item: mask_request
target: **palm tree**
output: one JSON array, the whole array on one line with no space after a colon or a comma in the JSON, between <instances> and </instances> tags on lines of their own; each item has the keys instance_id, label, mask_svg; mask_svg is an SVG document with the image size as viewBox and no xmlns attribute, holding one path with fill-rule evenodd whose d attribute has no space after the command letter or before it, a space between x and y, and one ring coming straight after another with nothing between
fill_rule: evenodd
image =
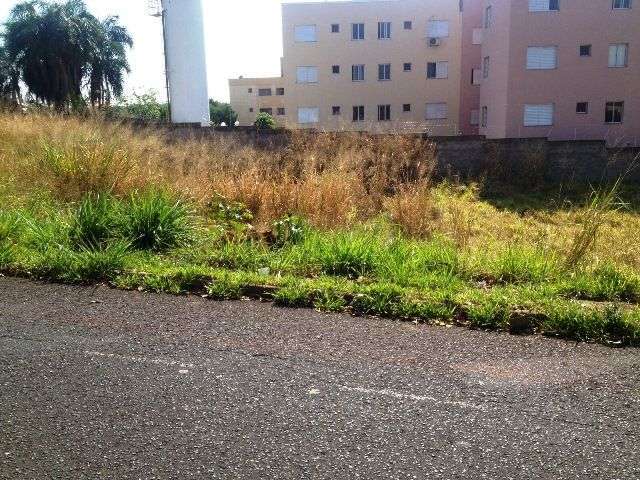
<instances>
[{"instance_id":1,"label":"palm tree","mask_svg":"<svg viewBox=\"0 0 640 480\"><path fill-rule=\"evenodd\" d=\"M0 46L0 102L6 103L17 104L21 104L20 86L19 82L20 76L19 72L10 60L6 49Z\"/></svg>"},{"instance_id":2,"label":"palm tree","mask_svg":"<svg viewBox=\"0 0 640 480\"><path fill-rule=\"evenodd\" d=\"M127 58L127 47L132 48L133 40L125 28L119 25L117 16L112 16L101 22L100 42L90 66L89 95L92 105L97 106L109 105L112 97L119 97L123 94L124 74L131 72Z\"/></svg>"}]
</instances>

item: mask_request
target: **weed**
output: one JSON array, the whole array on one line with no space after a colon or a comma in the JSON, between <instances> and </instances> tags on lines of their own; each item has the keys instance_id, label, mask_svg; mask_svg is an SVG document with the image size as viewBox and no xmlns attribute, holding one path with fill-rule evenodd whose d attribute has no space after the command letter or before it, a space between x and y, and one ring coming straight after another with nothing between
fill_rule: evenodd
<instances>
[{"instance_id":1,"label":"weed","mask_svg":"<svg viewBox=\"0 0 640 480\"><path fill-rule=\"evenodd\" d=\"M70 232L69 234L71 242L74 247L95 250L104 249L107 243L115 234L117 222L117 216L119 212L119 205L115 199L107 194L94 193L90 193L82 199L72 216Z\"/></svg>"}]
</instances>

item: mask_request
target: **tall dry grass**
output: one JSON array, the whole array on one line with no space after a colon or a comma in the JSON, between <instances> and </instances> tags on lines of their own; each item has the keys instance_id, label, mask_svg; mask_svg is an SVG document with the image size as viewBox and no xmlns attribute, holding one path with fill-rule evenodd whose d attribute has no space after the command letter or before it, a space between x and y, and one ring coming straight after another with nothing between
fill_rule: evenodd
<instances>
[{"instance_id":1,"label":"tall dry grass","mask_svg":"<svg viewBox=\"0 0 640 480\"><path fill-rule=\"evenodd\" d=\"M533 210L523 214L497 207L479 199L477 189L446 185L433 185L434 147L429 141L405 136L376 136L357 134L309 134L294 132L285 147L262 147L251 144L246 137L221 136L176 139L152 129L140 130L95 119L47 116L6 115L0 115L0 199L5 202L31 198L43 192L62 202L77 201L89 192L107 191L119 197L153 186L170 189L193 201L203 210L216 195L246 204L254 214L257 225L266 225L288 214L298 214L320 228L342 228L383 215L410 236L424 238L439 235L449 238L459 246L477 254L503 250L512 245L524 245L570 255L576 239L584 230L585 209L583 204L553 211ZM598 262L612 261L640 269L640 215L619 211L605 216L599 227L601 241L588 246L588 260Z\"/></svg>"}]
</instances>

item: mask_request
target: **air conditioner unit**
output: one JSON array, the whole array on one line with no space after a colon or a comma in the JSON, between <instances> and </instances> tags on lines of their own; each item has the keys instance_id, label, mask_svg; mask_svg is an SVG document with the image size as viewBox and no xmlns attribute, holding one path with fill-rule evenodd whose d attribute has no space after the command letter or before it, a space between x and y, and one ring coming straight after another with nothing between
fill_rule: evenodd
<instances>
[{"instance_id":1,"label":"air conditioner unit","mask_svg":"<svg viewBox=\"0 0 640 480\"><path fill-rule=\"evenodd\" d=\"M440 46L441 42L441 39L437 37L431 37L428 39L428 43L430 47L435 47Z\"/></svg>"}]
</instances>

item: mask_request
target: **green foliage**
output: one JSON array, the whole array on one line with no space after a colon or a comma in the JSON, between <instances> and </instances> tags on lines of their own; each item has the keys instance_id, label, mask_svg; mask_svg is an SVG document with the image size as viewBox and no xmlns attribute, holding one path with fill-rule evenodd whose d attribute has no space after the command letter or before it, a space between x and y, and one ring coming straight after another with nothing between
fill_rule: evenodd
<instances>
[{"instance_id":1,"label":"green foliage","mask_svg":"<svg viewBox=\"0 0 640 480\"><path fill-rule=\"evenodd\" d=\"M260 112L256 117L256 119L254 123L255 127L259 130L271 130L275 129L275 121L273 117L268 113L264 112Z\"/></svg>"},{"instance_id":2,"label":"green foliage","mask_svg":"<svg viewBox=\"0 0 640 480\"><path fill-rule=\"evenodd\" d=\"M558 272L558 266L552 253L537 250L524 247L515 247L511 246L492 262L488 273L500 282L507 283L544 282L550 280Z\"/></svg>"},{"instance_id":3,"label":"green foliage","mask_svg":"<svg viewBox=\"0 0 640 480\"><path fill-rule=\"evenodd\" d=\"M100 103L108 99L113 92L116 96L122 92L124 73L128 71L125 49L133 44L124 27L117 24L117 17L111 17L101 23L88 10L83 0L68 0L62 3L35 0L19 3L13 8L5 27L5 46L10 63L35 98L61 110L81 103L83 86L89 83L91 100Z\"/></svg>"},{"instance_id":4,"label":"green foliage","mask_svg":"<svg viewBox=\"0 0 640 480\"><path fill-rule=\"evenodd\" d=\"M238 118L237 114L228 103L220 102L210 99L209 104L211 121L213 125L220 126L223 122L229 127L233 127Z\"/></svg>"},{"instance_id":5,"label":"green foliage","mask_svg":"<svg viewBox=\"0 0 640 480\"><path fill-rule=\"evenodd\" d=\"M306 243L307 247L311 246L309 253L311 258L318 263L324 273L331 275L345 276L351 278L356 278L371 274L376 268L376 258L379 247L378 241L373 234L365 234L358 232L340 232L322 237L317 235L311 236L310 241Z\"/></svg>"},{"instance_id":6,"label":"green foliage","mask_svg":"<svg viewBox=\"0 0 640 480\"><path fill-rule=\"evenodd\" d=\"M92 250L99 250L105 248L108 241L116 235L117 224L120 207L119 203L112 197L107 194L88 194L80 203L73 213L71 222L70 239L73 246L77 248L82 248Z\"/></svg>"},{"instance_id":7,"label":"green foliage","mask_svg":"<svg viewBox=\"0 0 640 480\"><path fill-rule=\"evenodd\" d=\"M194 227L191 209L182 200L174 198L171 194L158 190L151 190L131 196L128 201L123 204L120 222L120 228L125 239L130 242L132 247L141 250L163 251L186 245L193 239Z\"/></svg>"},{"instance_id":8,"label":"green foliage","mask_svg":"<svg viewBox=\"0 0 640 480\"><path fill-rule=\"evenodd\" d=\"M577 298L597 301L610 300L617 300L637 302L640 298L640 277L634 272L622 270L611 264L605 264L591 271L585 271L569 277L562 282L559 291L564 294Z\"/></svg>"},{"instance_id":9,"label":"green foliage","mask_svg":"<svg viewBox=\"0 0 640 480\"><path fill-rule=\"evenodd\" d=\"M282 247L286 245L302 243L308 230L306 222L300 217L290 215L273 223L273 233L276 247Z\"/></svg>"},{"instance_id":10,"label":"green foliage","mask_svg":"<svg viewBox=\"0 0 640 480\"><path fill-rule=\"evenodd\" d=\"M160 103L157 97L159 95L153 90L149 90L148 92L141 94L134 93L132 98L120 105L111 108L110 113L114 117L131 119L146 122L162 122L168 120L169 114L169 108L167 103Z\"/></svg>"}]
</instances>

